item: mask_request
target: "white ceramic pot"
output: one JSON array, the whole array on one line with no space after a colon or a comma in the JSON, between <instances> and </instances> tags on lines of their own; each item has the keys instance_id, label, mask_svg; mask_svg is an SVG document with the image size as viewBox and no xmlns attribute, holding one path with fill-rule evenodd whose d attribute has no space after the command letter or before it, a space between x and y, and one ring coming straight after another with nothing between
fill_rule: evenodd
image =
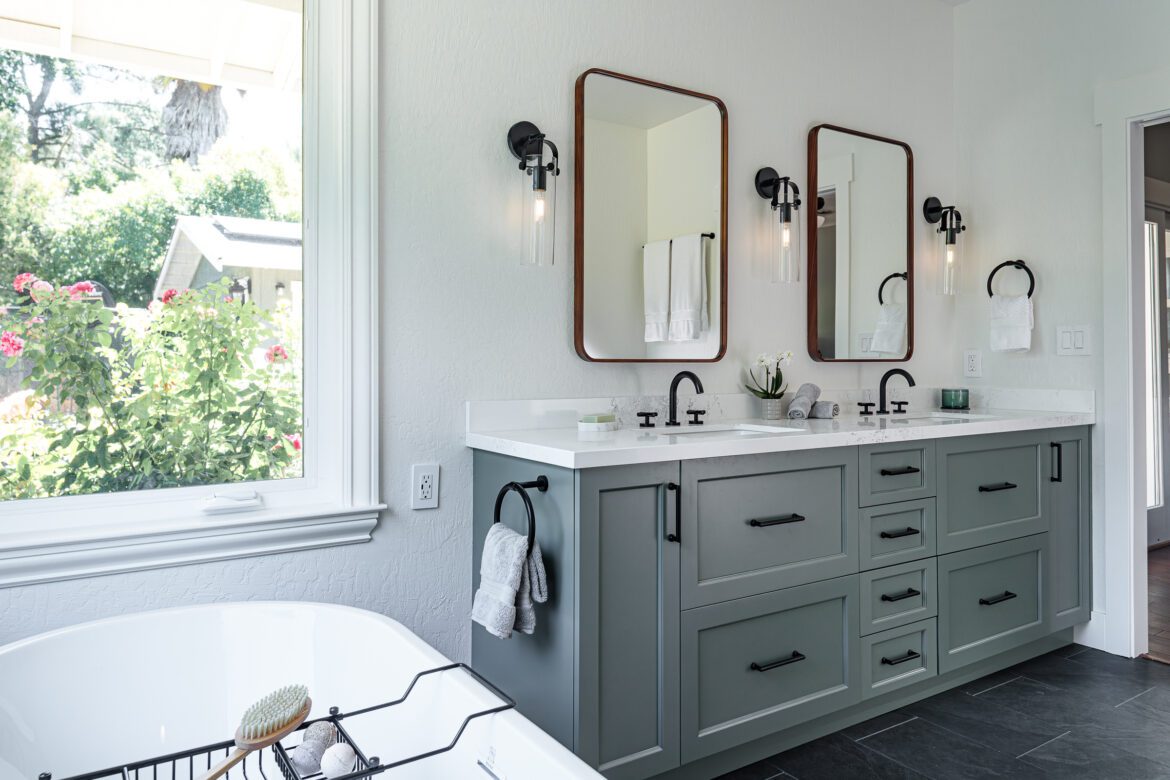
<instances>
[{"instance_id":1,"label":"white ceramic pot","mask_svg":"<svg viewBox=\"0 0 1170 780\"><path fill-rule=\"evenodd\" d=\"M768 420L777 420L782 419L782 399L778 398L769 398L767 399L762 399L763 407L763 419Z\"/></svg>"}]
</instances>

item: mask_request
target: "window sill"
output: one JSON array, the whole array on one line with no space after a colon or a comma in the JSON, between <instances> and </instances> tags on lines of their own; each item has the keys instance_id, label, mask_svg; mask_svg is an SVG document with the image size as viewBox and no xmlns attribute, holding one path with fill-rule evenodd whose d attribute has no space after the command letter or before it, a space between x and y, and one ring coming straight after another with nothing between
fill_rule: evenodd
<instances>
[{"instance_id":1,"label":"window sill","mask_svg":"<svg viewBox=\"0 0 1170 780\"><path fill-rule=\"evenodd\" d=\"M0 588L183 565L188 564L369 542L383 506L344 509L326 507L281 513L267 512L244 515L201 517L154 527L147 532L102 534L99 528L71 534L59 533L0 537Z\"/></svg>"}]
</instances>

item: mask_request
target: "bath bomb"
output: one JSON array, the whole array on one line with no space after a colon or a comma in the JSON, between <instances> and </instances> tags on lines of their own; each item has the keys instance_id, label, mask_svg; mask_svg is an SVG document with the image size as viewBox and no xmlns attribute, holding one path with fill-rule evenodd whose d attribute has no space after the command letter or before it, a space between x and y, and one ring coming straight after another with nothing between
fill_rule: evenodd
<instances>
[{"instance_id":1,"label":"bath bomb","mask_svg":"<svg viewBox=\"0 0 1170 780\"><path fill-rule=\"evenodd\" d=\"M320 771L328 778L340 777L353 771L356 761L356 753L350 745L343 743L336 743L326 750L320 761Z\"/></svg>"},{"instance_id":2,"label":"bath bomb","mask_svg":"<svg viewBox=\"0 0 1170 780\"><path fill-rule=\"evenodd\" d=\"M301 744L288 755L290 759L299 773L303 775L315 774L320 770L322 756L336 740L336 729L331 723L322 721L310 725L306 730Z\"/></svg>"}]
</instances>

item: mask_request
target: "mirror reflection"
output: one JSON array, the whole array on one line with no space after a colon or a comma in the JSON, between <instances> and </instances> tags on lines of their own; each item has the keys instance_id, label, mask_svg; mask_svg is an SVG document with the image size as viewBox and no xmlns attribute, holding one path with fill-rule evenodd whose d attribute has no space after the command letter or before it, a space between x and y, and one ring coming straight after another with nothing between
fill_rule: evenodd
<instances>
[{"instance_id":1,"label":"mirror reflection","mask_svg":"<svg viewBox=\"0 0 1170 780\"><path fill-rule=\"evenodd\" d=\"M723 309L725 305L723 257L725 214L724 111L716 99L607 72L589 71L577 81L577 129L577 350L587 360L715 360L722 356L725 341Z\"/></svg>"},{"instance_id":2,"label":"mirror reflection","mask_svg":"<svg viewBox=\"0 0 1170 780\"><path fill-rule=\"evenodd\" d=\"M815 216L811 216L809 249L810 281L810 355L819 360L908 360L912 346L911 193L911 152L906 144L828 125L815 128L810 133L810 189L815 198Z\"/></svg>"}]
</instances>

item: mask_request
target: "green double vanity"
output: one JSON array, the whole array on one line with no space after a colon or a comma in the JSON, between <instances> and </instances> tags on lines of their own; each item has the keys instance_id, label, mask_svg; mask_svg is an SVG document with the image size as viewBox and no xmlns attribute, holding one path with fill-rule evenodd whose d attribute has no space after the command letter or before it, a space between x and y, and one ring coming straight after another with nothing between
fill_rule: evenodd
<instances>
[{"instance_id":1,"label":"green double vanity","mask_svg":"<svg viewBox=\"0 0 1170 780\"><path fill-rule=\"evenodd\" d=\"M577 432L540 430L468 435L474 454L474 585L478 585L480 552L502 485L548 477L548 490L528 489L553 596L538 609L538 631L503 641L473 630L473 666L516 698L523 713L610 778L707 778L1066 644L1090 612L1089 417L1019 413L966 419L941 415L907 421L809 421L771 435L728 427L708 433L626 430L573 444ZM501 520L522 531L527 520L521 500L508 499Z\"/></svg>"}]
</instances>

